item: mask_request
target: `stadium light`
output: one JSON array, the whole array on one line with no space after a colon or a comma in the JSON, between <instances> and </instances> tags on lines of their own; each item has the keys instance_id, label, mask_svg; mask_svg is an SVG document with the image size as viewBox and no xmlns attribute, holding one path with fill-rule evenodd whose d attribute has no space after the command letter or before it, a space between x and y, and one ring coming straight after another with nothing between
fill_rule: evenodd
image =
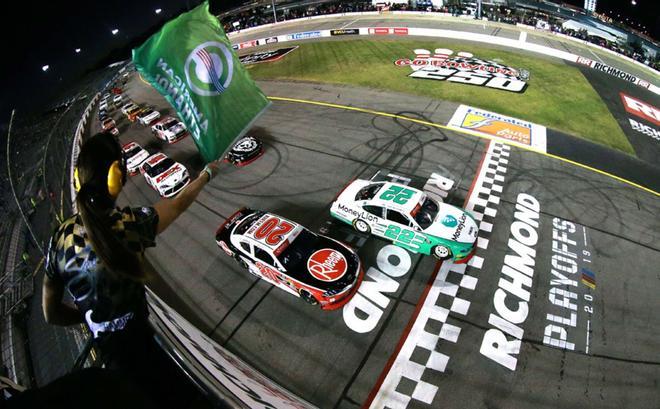
<instances>
[{"instance_id":1,"label":"stadium light","mask_svg":"<svg viewBox=\"0 0 660 409\"><path fill-rule=\"evenodd\" d=\"M157 8L155 11L155 14L159 14L163 11L162 10L161 8Z\"/></svg>"},{"instance_id":2,"label":"stadium light","mask_svg":"<svg viewBox=\"0 0 660 409\"><path fill-rule=\"evenodd\" d=\"M81 51L81 49L80 48L76 48L75 51L75 53L80 53Z\"/></svg>"},{"instance_id":3,"label":"stadium light","mask_svg":"<svg viewBox=\"0 0 660 409\"><path fill-rule=\"evenodd\" d=\"M46 65L42 66L42 71L46 72L49 68L49 65Z\"/></svg>"},{"instance_id":4,"label":"stadium light","mask_svg":"<svg viewBox=\"0 0 660 409\"><path fill-rule=\"evenodd\" d=\"M112 35L116 35L119 31L118 29L114 29L111 31Z\"/></svg>"}]
</instances>

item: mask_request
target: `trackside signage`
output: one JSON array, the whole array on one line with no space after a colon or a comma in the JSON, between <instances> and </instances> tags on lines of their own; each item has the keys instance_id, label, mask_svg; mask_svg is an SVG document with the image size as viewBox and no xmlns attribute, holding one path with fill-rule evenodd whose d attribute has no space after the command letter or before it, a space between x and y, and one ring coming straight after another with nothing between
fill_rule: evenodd
<instances>
[{"instance_id":1,"label":"trackside signage","mask_svg":"<svg viewBox=\"0 0 660 409\"><path fill-rule=\"evenodd\" d=\"M606 73L632 83L643 87L648 89L652 86L649 82L635 76L624 71L618 69L614 67L583 57L577 56L577 63L588 66L592 68Z\"/></svg>"},{"instance_id":2,"label":"trackside signage","mask_svg":"<svg viewBox=\"0 0 660 409\"><path fill-rule=\"evenodd\" d=\"M247 407L261 409L313 409L313 406L290 393L244 363L231 353L218 345L177 313L149 290L148 299L152 312L152 320L156 320L163 324L171 334L179 343L178 347L190 354L196 360L194 364L203 367L207 372L208 376L214 379L222 385Z\"/></svg>"},{"instance_id":3,"label":"trackside signage","mask_svg":"<svg viewBox=\"0 0 660 409\"><path fill-rule=\"evenodd\" d=\"M242 135L256 118L269 105L269 101L251 79L235 54L218 20L208 12L208 3L204 2L194 9L166 23L162 29L133 51L133 60L140 74L165 97L176 110L190 132L204 160L208 162L219 158L234 140Z\"/></svg>"},{"instance_id":4,"label":"trackside signage","mask_svg":"<svg viewBox=\"0 0 660 409\"><path fill-rule=\"evenodd\" d=\"M546 136L547 132L546 127L522 120L473 107L464 105L460 105L448 123L448 127L460 130L468 130L482 135L486 137L500 139L512 143L544 152L546 152Z\"/></svg>"},{"instance_id":5,"label":"trackside signage","mask_svg":"<svg viewBox=\"0 0 660 409\"><path fill-rule=\"evenodd\" d=\"M455 56L453 50L438 48L433 53L425 49L414 49L415 58L399 58L393 63L400 67L409 67L413 70L409 76L413 78L428 79L473 85L520 93L525 91L529 77L529 71L506 66L494 61L482 60L467 52L458 52Z\"/></svg>"},{"instance_id":6,"label":"trackside signage","mask_svg":"<svg viewBox=\"0 0 660 409\"><path fill-rule=\"evenodd\" d=\"M654 106L632 97L620 91L620 96L624 107L627 112L652 123L656 126L660 126L660 110Z\"/></svg>"}]
</instances>

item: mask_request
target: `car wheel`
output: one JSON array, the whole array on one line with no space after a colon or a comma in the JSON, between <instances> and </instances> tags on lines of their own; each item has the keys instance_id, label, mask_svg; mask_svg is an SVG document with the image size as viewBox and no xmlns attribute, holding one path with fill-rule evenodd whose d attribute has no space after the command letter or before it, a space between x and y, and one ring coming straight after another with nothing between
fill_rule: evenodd
<instances>
[{"instance_id":1,"label":"car wheel","mask_svg":"<svg viewBox=\"0 0 660 409\"><path fill-rule=\"evenodd\" d=\"M316 305L318 304L318 300L308 291L304 289L300 289L299 292L302 299L306 302L311 305Z\"/></svg>"},{"instance_id":2,"label":"car wheel","mask_svg":"<svg viewBox=\"0 0 660 409\"><path fill-rule=\"evenodd\" d=\"M370 232L370 228L369 224L365 221L361 219L358 219L354 221L353 225L356 230L361 233L369 234Z\"/></svg>"},{"instance_id":3,"label":"car wheel","mask_svg":"<svg viewBox=\"0 0 660 409\"><path fill-rule=\"evenodd\" d=\"M448 247L441 245L436 245L432 250L433 255L437 258L441 260L446 260L450 258L451 258L451 251Z\"/></svg>"}]
</instances>

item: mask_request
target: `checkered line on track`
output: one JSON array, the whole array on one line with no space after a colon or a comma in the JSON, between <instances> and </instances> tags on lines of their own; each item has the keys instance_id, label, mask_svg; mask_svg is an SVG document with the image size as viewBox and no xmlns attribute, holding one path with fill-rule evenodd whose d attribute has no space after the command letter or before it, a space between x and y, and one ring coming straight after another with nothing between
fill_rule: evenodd
<instances>
[{"instance_id":1,"label":"checkered line on track","mask_svg":"<svg viewBox=\"0 0 660 409\"><path fill-rule=\"evenodd\" d=\"M461 327L447 323L450 313L467 316L471 302L461 296L466 290L474 291L478 282L478 277L466 274L468 270L473 273L481 269L484 259L475 254L467 264L457 264L446 262L442 264L412 327L374 399L370 405L372 409L378 408L403 409L413 400L431 405L438 391L438 387L421 379L427 371L445 372L450 357L440 351L444 343L457 343L461 332ZM508 145L490 142L474 187L464 207L472 213L479 225L479 233L477 243L478 249L487 249L493 224L497 213L504 184L510 150Z\"/></svg>"}]
</instances>

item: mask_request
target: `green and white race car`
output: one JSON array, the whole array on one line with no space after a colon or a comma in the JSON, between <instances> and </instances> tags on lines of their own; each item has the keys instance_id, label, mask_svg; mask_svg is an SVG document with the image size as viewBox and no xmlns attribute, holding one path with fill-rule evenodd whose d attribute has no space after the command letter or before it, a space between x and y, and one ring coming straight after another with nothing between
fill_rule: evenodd
<instances>
[{"instance_id":1,"label":"green and white race car","mask_svg":"<svg viewBox=\"0 0 660 409\"><path fill-rule=\"evenodd\" d=\"M378 236L390 240L395 244L414 252L430 255L442 260L452 259L456 262L467 262L474 252L478 231L477 223L467 211L445 203L439 203L419 190L402 184L389 182L376 182L358 179L352 182L343 190L332 204L330 212L336 218L353 226L357 231Z\"/></svg>"}]
</instances>

